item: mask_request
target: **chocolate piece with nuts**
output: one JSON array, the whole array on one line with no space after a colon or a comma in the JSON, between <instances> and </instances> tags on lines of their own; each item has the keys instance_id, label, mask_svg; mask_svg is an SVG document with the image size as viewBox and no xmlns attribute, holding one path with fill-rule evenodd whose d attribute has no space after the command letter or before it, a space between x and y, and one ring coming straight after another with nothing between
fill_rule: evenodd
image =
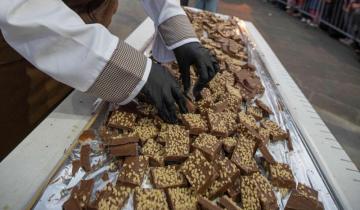
<instances>
[{"instance_id":1,"label":"chocolate piece with nuts","mask_svg":"<svg viewBox=\"0 0 360 210\"><path fill-rule=\"evenodd\" d=\"M209 134L208 134L202 133L204 134L200 134L195 140L192 145L195 148L203 152L204 155L207 159L211 161L215 159L220 151L222 142L217 139L216 137Z\"/></svg>"},{"instance_id":2,"label":"chocolate piece with nuts","mask_svg":"<svg viewBox=\"0 0 360 210\"><path fill-rule=\"evenodd\" d=\"M288 136L287 132L285 131L278 125L274 122L270 120L264 120L261 122L261 126L269 130L271 139L272 141L285 140Z\"/></svg>"},{"instance_id":3,"label":"chocolate piece with nuts","mask_svg":"<svg viewBox=\"0 0 360 210\"><path fill-rule=\"evenodd\" d=\"M152 182L155 187L159 189L163 188L176 187L183 187L187 185L187 183L185 177L181 173L176 170L175 166L168 166L164 167L156 167L151 169L151 176Z\"/></svg>"},{"instance_id":4,"label":"chocolate piece with nuts","mask_svg":"<svg viewBox=\"0 0 360 210\"><path fill-rule=\"evenodd\" d=\"M241 170L241 172L245 174L249 174L258 171L258 168L255 160L253 157L254 153L256 149L256 144L254 141L243 138L241 138L238 142L231 157L231 161L237 165Z\"/></svg>"},{"instance_id":5,"label":"chocolate piece with nuts","mask_svg":"<svg viewBox=\"0 0 360 210\"><path fill-rule=\"evenodd\" d=\"M269 177L272 184L277 187L281 188L294 189L296 185L292 171L289 166L289 165L282 163L276 163L274 164L270 164L269 169Z\"/></svg>"},{"instance_id":6,"label":"chocolate piece with nuts","mask_svg":"<svg viewBox=\"0 0 360 210\"><path fill-rule=\"evenodd\" d=\"M223 148L227 153L232 154L233 151L237 143L237 139L234 137L227 137L222 139Z\"/></svg>"},{"instance_id":7,"label":"chocolate piece with nuts","mask_svg":"<svg viewBox=\"0 0 360 210\"><path fill-rule=\"evenodd\" d=\"M219 204L227 210L242 210L242 208L237 205L236 202L235 202L230 198L227 196L225 195L221 197L220 198L218 202Z\"/></svg>"},{"instance_id":8,"label":"chocolate piece with nuts","mask_svg":"<svg viewBox=\"0 0 360 210\"><path fill-rule=\"evenodd\" d=\"M170 207L171 210L197 210L197 196L195 192L189 188L169 188L165 190L168 197L168 200Z\"/></svg>"},{"instance_id":9,"label":"chocolate piece with nuts","mask_svg":"<svg viewBox=\"0 0 360 210\"><path fill-rule=\"evenodd\" d=\"M134 196L134 209L137 210L148 210L152 209L163 210L167 210L169 209L164 191L160 189L142 189L138 187L135 189Z\"/></svg>"},{"instance_id":10,"label":"chocolate piece with nuts","mask_svg":"<svg viewBox=\"0 0 360 210\"><path fill-rule=\"evenodd\" d=\"M142 184L144 177L146 170L147 172L148 164L148 158L144 156L139 156L135 157L127 157L124 162L122 170L121 170L119 175L118 182L126 186L135 187L135 186L139 186Z\"/></svg>"},{"instance_id":11,"label":"chocolate piece with nuts","mask_svg":"<svg viewBox=\"0 0 360 210\"><path fill-rule=\"evenodd\" d=\"M248 106L246 112L247 114L251 115L258 121L262 119L263 118L263 114L261 109L257 107L253 106Z\"/></svg>"},{"instance_id":12,"label":"chocolate piece with nuts","mask_svg":"<svg viewBox=\"0 0 360 210\"><path fill-rule=\"evenodd\" d=\"M242 176L241 179L241 197L242 205L243 209L260 210L261 210L261 206L258 193L257 186L252 176Z\"/></svg>"},{"instance_id":13,"label":"chocolate piece with nuts","mask_svg":"<svg viewBox=\"0 0 360 210\"><path fill-rule=\"evenodd\" d=\"M275 195L272 189L272 187L268 180L264 176L259 173L254 173L252 176L257 186L257 192L259 196L260 203L263 210L272 210L279 209Z\"/></svg>"},{"instance_id":14,"label":"chocolate piece with nuts","mask_svg":"<svg viewBox=\"0 0 360 210\"><path fill-rule=\"evenodd\" d=\"M191 185L195 192L200 194L204 193L211 183L217 176L215 169L210 162L207 161L205 157L201 154L201 152L196 150L195 152L191 153L191 154L188 158L182 165L179 172L183 173Z\"/></svg>"},{"instance_id":15,"label":"chocolate piece with nuts","mask_svg":"<svg viewBox=\"0 0 360 210\"><path fill-rule=\"evenodd\" d=\"M92 179L88 180L82 180L80 181L80 185L73 188L70 198L65 202L63 206L65 210L81 209L85 209L89 204L90 198L94 185L94 180Z\"/></svg>"},{"instance_id":16,"label":"chocolate piece with nuts","mask_svg":"<svg viewBox=\"0 0 360 210\"><path fill-rule=\"evenodd\" d=\"M164 164L164 147L160 144L155 141L156 140L150 139L143 145L142 149L142 154L148 157L149 157L149 165L152 166L163 166Z\"/></svg>"},{"instance_id":17,"label":"chocolate piece with nuts","mask_svg":"<svg viewBox=\"0 0 360 210\"><path fill-rule=\"evenodd\" d=\"M291 194L285 207L285 210L305 210L310 209L319 210L323 210L324 208L323 204L319 201L318 200L318 192L307 186L303 184L299 183L296 190L294 190Z\"/></svg>"},{"instance_id":18,"label":"chocolate piece with nuts","mask_svg":"<svg viewBox=\"0 0 360 210\"><path fill-rule=\"evenodd\" d=\"M110 117L107 125L110 127L122 129L131 130L135 127L136 123L136 114L128 112L116 111L114 111Z\"/></svg>"},{"instance_id":19,"label":"chocolate piece with nuts","mask_svg":"<svg viewBox=\"0 0 360 210\"><path fill-rule=\"evenodd\" d=\"M108 183L104 189L103 189L98 193L97 194L96 199L92 206L93 206L97 209L101 210L110 209L121 209L126 203L128 199L131 192L131 188L126 187L117 185L118 186L114 186L110 183Z\"/></svg>"},{"instance_id":20,"label":"chocolate piece with nuts","mask_svg":"<svg viewBox=\"0 0 360 210\"><path fill-rule=\"evenodd\" d=\"M210 110L208 110L207 115L211 134L220 137L226 137L233 133L236 129L236 125L235 114L231 112L229 112L215 113Z\"/></svg>"},{"instance_id":21,"label":"chocolate piece with nuts","mask_svg":"<svg viewBox=\"0 0 360 210\"><path fill-rule=\"evenodd\" d=\"M142 145L149 139L157 137L158 133L158 130L156 126L152 124L153 125L147 124L149 125L142 125L134 127L134 131L131 134L131 136L138 136Z\"/></svg>"},{"instance_id":22,"label":"chocolate piece with nuts","mask_svg":"<svg viewBox=\"0 0 360 210\"><path fill-rule=\"evenodd\" d=\"M228 188L232 185L235 178L239 176L240 175L240 171L236 166L235 164L231 162L228 158L224 157L225 158L218 158L214 161L214 165L219 173L219 175L217 179L213 182L212 183L205 194L207 198L214 199L219 196L226 192Z\"/></svg>"},{"instance_id":23,"label":"chocolate piece with nuts","mask_svg":"<svg viewBox=\"0 0 360 210\"><path fill-rule=\"evenodd\" d=\"M182 120L184 124L189 131L190 134L198 135L207 131L207 123L205 119L199 114L194 114L190 113L188 114L183 114L182 116Z\"/></svg>"}]
</instances>

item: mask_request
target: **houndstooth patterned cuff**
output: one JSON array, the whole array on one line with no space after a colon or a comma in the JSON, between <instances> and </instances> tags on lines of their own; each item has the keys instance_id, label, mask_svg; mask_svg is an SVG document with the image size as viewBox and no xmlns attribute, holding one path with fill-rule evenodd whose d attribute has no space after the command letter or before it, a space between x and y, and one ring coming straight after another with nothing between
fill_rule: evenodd
<instances>
[{"instance_id":1,"label":"houndstooth patterned cuff","mask_svg":"<svg viewBox=\"0 0 360 210\"><path fill-rule=\"evenodd\" d=\"M108 101L115 102L121 102L124 104L130 102L140 91L142 87L145 83L149 74L151 66L151 61L142 54L124 42L119 43L116 49L115 49L111 58L103 70L94 83L89 89L87 93L94 95Z\"/></svg>"},{"instance_id":2,"label":"houndstooth patterned cuff","mask_svg":"<svg viewBox=\"0 0 360 210\"><path fill-rule=\"evenodd\" d=\"M185 15L177 15L172 17L160 24L158 28L161 35L167 47L172 50L173 49L179 46L182 46L178 44L180 43L185 44L185 43L198 41L197 37L187 16Z\"/></svg>"}]
</instances>

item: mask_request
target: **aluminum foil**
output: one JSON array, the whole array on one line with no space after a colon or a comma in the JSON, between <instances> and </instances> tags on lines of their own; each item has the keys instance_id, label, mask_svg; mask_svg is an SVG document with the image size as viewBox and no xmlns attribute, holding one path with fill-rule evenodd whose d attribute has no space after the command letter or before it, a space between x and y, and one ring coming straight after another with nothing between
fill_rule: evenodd
<instances>
[{"instance_id":1,"label":"aluminum foil","mask_svg":"<svg viewBox=\"0 0 360 210\"><path fill-rule=\"evenodd\" d=\"M319 199L323 204L326 209L338 209L338 208L325 183L315 165L304 143L304 140L295 123L285 105L276 87L256 50L256 46L249 41L247 41L249 60L250 63L256 66L256 73L261 79L266 92L259 98L271 108L274 113L269 119L277 122L283 129L288 129L291 136L294 150L289 152L286 141L271 142L267 146L276 161L289 164L293 172L296 182L303 183L311 187L319 192ZM100 166L94 171L87 174L80 168L76 175L71 177L72 165L72 161L80 158L80 144L75 148L56 174L51 180L34 207L35 210L50 209L57 209L61 210L63 204L69 197L72 188L78 184L80 180L95 179L94 190L92 194L92 199L95 199L95 192L100 190L110 182L115 183L119 172L110 172L110 159L99 148L100 140L97 136L96 138L88 142L94 151L91 155L91 164ZM280 193L275 192L280 209L284 209L289 195L282 197ZM244 40L248 40L245 24L239 20L239 28L238 32L243 36ZM122 209L129 210L133 209L133 196L131 195L127 203ZM146 175L142 188L152 188L148 175ZM109 176L109 180L105 182L100 178L105 171ZM106 117L107 113L99 116L98 122L102 122ZM100 124L95 124L92 128L97 129ZM262 155L258 151L254 156L258 157ZM219 15L226 20L229 16ZM117 106L112 104L108 110L112 110L111 106Z\"/></svg>"}]
</instances>

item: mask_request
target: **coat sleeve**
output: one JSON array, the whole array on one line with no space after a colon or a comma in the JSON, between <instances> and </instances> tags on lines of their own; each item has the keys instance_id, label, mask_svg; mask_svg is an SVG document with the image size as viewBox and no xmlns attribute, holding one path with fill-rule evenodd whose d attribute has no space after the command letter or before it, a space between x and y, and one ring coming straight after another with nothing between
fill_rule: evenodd
<instances>
[{"instance_id":1,"label":"coat sleeve","mask_svg":"<svg viewBox=\"0 0 360 210\"><path fill-rule=\"evenodd\" d=\"M57 80L81 91L90 93L106 100L126 103L132 100L139 92L146 81L151 67L151 61L142 54L131 47L110 33L106 28L99 24L85 24L79 16L69 8L61 0L12 0L10 1L0 1L0 29L6 41L27 60L40 70Z\"/></svg>"},{"instance_id":2,"label":"coat sleeve","mask_svg":"<svg viewBox=\"0 0 360 210\"><path fill-rule=\"evenodd\" d=\"M191 42L199 42L197 37L191 24L184 11L177 0L142 0L142 2L146 12L149 16L154 22L155 26L157 32L153 51L154 57L161 62L167 62L173 60L174 58L172 50L178 47Z\"/></svg>"}]
</instances>

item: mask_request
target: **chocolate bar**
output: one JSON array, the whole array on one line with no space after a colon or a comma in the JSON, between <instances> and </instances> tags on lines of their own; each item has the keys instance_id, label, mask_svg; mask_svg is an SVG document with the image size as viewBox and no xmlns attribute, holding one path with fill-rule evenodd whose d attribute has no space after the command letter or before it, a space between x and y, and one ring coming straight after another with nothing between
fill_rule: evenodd
<instances>
[{"instance_id":1,"label":"chocolate bar","mask_svg":"<svg viewBox=\"0 0 360 210\"><path fill-rule=\"evenodd\" d=\"M260 203L263 210L274 210L279 209L275 195L272 189L272 187L268 180L264 176L259 173L254 173L252 176L257 186L257 193L259 196Z\"/></svg>"},{"instance_id":2,"label":"chocolate bar","mask_svg":"<svg viewBox=\"0 0 360 210\"><path fill-rule=\"evenodd\" d=\"M183 163L179 170L182 174L183 173L191 185L195 192L200 194L204 193L211 183L215 178L213 178L217 176L215 169L210 162L207 161L205 157L201 154L201 152L196 150L195 152L191 153L187 160Z\"/></svg>"},{"instance_id":3,"label":"chocolate bar","mask_svg":"<svg viewBox=\"0 0 360 210\"><path fill-rule=\"evenodd\" d=\"M69 199L63 204L63 208L66 210L70 210L85 209L89 204L90 198L94 185L94 181L95 180L92 179L88 180L81 180L79 185L73 188L72 192Z\"/></svg>"},{"instance_id":4,"label":"chocolate bar","mask_svg":"<svg viewBox=\"0 0 360 210\"><path fill-rule=\"evenodd\" d=\"M110 117L107 125L110 127L122 129L131 130L135 127L136 123L136 114L128 112L116 111L114 111Z\"/></svg>"},{"instance_id":5,"label":"chocolate bar","mask_svg":"<svg viewBox=\"0 0 360 210\"><path fill-rule=\"evenodd\" d=\"M243 112L239 112L238 115L239 122L247 128L254 130L257 130L258 128L258 126L257 126L255 118L251 115L247 114Z\"/></svg>"},{"instance_id":6,"label":"chocolate bar","mask_svg":"<svg viewBox=\"0 0 360 210\"><path fill-rule=\"evenodd\" d=\"M211 134L220 137L226 137L233 133L235 131L236 127L236 122L234 114L230 112L215 113L209 110L208 109L207 116Z\"/></svg>"},{"instance_id":7,"label":"chocolate bar","mask_svg":"<svg viewBox=\"0 0 360 210\"><path fill-rule=\"evenodd\" d=\"M180 173L176 170L175 166L168 166L164 167L157 167L150 169L152 182L155 187L159 189L173 187L182 187L186 186L187 183L185 177Z\"/></svg>"},{"instance_id":8,"label":"chocolate bar","mask_svg":"<svg viewBox=\"0 0 360 210\"><path fill-rule=\"evenodd\" d=\"M243 210L244 209L261 210L261 206L258 193L257 187L255 181L254 181L252 176L242 176L241 179L241 198Z\"/></svg>"},{"instance_id":9,"label":"chocolate bar","mask_svg":"<svg viewBox=\"0 0 360 210\"><path fill-rule=\"evenodd\" d=\"M158 142L164 145L170 140L168 139L179 139L184 140L188 138L189 137L189 133L185 128L185 127L179 125L167 124L163 123L165 124L161 124L161 128L157 139Z\"/></svg>"},{"instance_id":10,"label":"chocolate bar","mask_svg":"<svg viewBox=\"0 0 360 210\"><path fill-rule=\"evenodd\" d=\"M160 189L142 189L138 187L136 189L135 187L134 198L134 209L137 210L148 210L152 209L167 210L169 209L164 191Z\"/></svg>"},{"instance_id":11,"label":"chocolate bar","mask_svg":"<svg viewBox=\"0 0 360 210\"><path fill-rule=\"evenodd\" d=\"M237 143L237 139L234 137L227 137L222 139L223 148L227 153L231 154L233 151Z\"/></svg>"},{"instance_id":12,"label":"chocolate bar","mask_svg":"<svg viewBox=\"0 0 360 210\"><path fill-rule=\"evenodd\" d=\"M72 163L72 176L76 176L75 175L79 169L81 165L80 160L73 160Z\"/></svg>"},{"instance_id":13,"label":"chocolate bar","mask_svg":"<svg viewBox=\"0 0 360 210\"><path fill-rule=\"evenodd\" d=\"M231 199L237 202L240 200L241 186L241 176L237 176L239 177L236 177L233 183L233 185L229 186L231 187L227 189L227 191L228 195L232 198Z\"/></svg>"},{"instance_id":14,"label":"chocolate bar","mask_svg":"<svg viewBox=\"0 0 360 210\"><path fill-rule=\"evenodd\" d=\"M292 171L289 166L289 165L282 163L276 163L274 164L270 164L269 169L269 178L272 184L277 187L281 188L294 189L296 185Z\"/></svg>"},{"instance_id":15,"label":"chocolate bar","mask_svg":"<svg viewBox=\"0 0 360 210\"><path fill-rule=\"evenodd\" d=\"M138 143L139 141L139 137L137 136L130 136L121 134L117 134L117 135L107 137L106 140L103 140L106 146L113 146L129 144L134 143Z\"/></svg>"},{"instance_id":16,"label":"chocolate bar","mask_svg":"<svg viewBox=\"0 0 360 210\"><path fill-rule=\"evenodd\" d=\"M175 126L171 128L173 129L168 130L167 137L166 144L164 148L164 158L166 163L178 163L183 161L188 157L190 150L190 145L189 132L183 129L183 128L179 126Z\"/></svg>"},{"instance_id":17,"label":"chocolate bar","mask_svg":"<svg viewBox=\"0 0 360 210\"><path fill-rule=\"evenodd\" d=\"M100 210L101 209L121 209L126 203L129 197L131 192L131 188L117 185L118 186L114 186L110 183L108 183L104 189L103 189L98 193L97 194L95 202L91 205L95 208Z\"/></svg>"},{"instance_id":18,"label":"chocolate bar","mask_svg":"<svg viewBox=\"0 0 360 210\"><path fill-rule=\"evenodd\" d=\"M156 140L150 139L143 145L144 146L140 149L142 150L142 154L148 157L149 157L149 165L152 166L163 166L164 164L164 147L160 144L155 141Z\"/></svg>"},{"instance_id":19,"label":"chocolate bar","mask_svg":"<svg viewBox=\"0 0 360 210\"><path fill-rule=\"evenodd\" d=\"M171 210L197 210L197 197L195 192L189 188L169 188L165 190L168 197L168 201Z\"/></svg>"},{"instance_id":20,"label":"chocolate bar","mask_svg":"<svg viewBox=\"0 0 360 210\"><path fill-rule=\"evenodd\" d=\"M182 120L185 126L189 131L190 134L198 135L207 131L207 123L205 119L199 114L195 114L189 113L187 114L183 114L182 116Z\"/></svg>"},{"instance_id":21,"label":"chocolate bar","mask_svg":"<svg viewBox=\"0 0 360 210\"><path fill-rule=\"evenodd\" d=\"M274 122L270 120L264 120L262 121L261 122L261 126L269 130L270 134L271 140L276 141L281 140L285 140L288 136L287 132L285 131L279 126Z\"/></svg>"},{"instance_id":22,"label":"chocolate bar","mask_svg":"<svg viewBox=\"0 0 360 210\"><path fill-rule=\"evenodd\" d=\"M299 183L296 190L294 190L291 194L285 207L285 210L305 210L310 209L319 210L323 210L324 208L323 204L319 201L318 200L318 192L307 186L303 184Z\"/></svg>"},{"instance_id":23,"label":"chocolate bar","mask_svg":"<svg viewBox=\"0 0 360 210\"><path fill-rule=\"evenodd\" d=\"M262 119L263 118L263 114L261 109L257 107L252 106L248 106L246 110L246 113L253 116L257 121Z\"/></svg>"},{"instance_id":24,"label":"chocolate bar","mask_svg":"<svg viewBox=\"0 0 360 210\"><path fill-rule=\"evenodd\" d=\"M263 157L268 163L272 164L276 163L273 157L265 145L262 145L258 147Z\"/></svg>"},{"instance_id":25,"label":"chocolate bar","mask_svg":"<svg viewBox=\"0 0 360 210\"><path fill-rule=\"evenodd\" d=\"M242 208L237 205L232 199L225 195L221 197L220 196L218 203L227 210L242 210Z\"/></svg>"},{"instance_id":26,"label":"chocolate bar","mask_svg":"<svg viewBox=\"0 0 360 210\"><path fill-rule=\"evenodd\" d=\"M138 136L142 145L149 139L151 139L157 137L158 133L158 130L156 126L152 124L153 125L143 125L134 127L134 131L130 134L133 136Z\"/></svg>"},{"instance_id":27,"label":"chocolate bar","mask_svg":"<svg viewBox=\"0 0 360 210\"><path fill-rule=\"evenodd\" d=\"M254 141L243 138L241 138L238 142L235 148L231 157L231 161L237 165L241 170L242 173L249 174L258 171L258 168L255 160L253 157L254 153L256 149L256 144Z\"/></svg>"},{"instance_id":28,"label":"chocolate bar","mask_svg":"<svg viewBox=\"0 0 360 210\"><path fill-rule=\"evenodd\" d=\"M228 158L224 157L225 158L218 158L213 162L219 174L218 178L213 182L211 184L205 194L207 198L214 199L227 191L228 188L232 185L235 178L239 176L240 175L240 171L236 166L235 164L231 162Z\"/></svg>"},{"instance_id":29,"label":"chocolate bar","mask_svg":"<svg viewBox=\"0 0 360 210\"><path fill-rule=\"evenodd\" d=\"M261 109L262 109L264 116L268 116L274 113L272 111L265 103L264 104L261 100L257 99L256 98L255 102L257 106Z\"/></svg>"},{"instance_id":30,"label":"chocolate bar","mask_svg":"<svg viewBox=\"0 0 360 210\"><path fill-rule=\"evenodd\" d=\"M203 133L198 136L193 143L192 146L203 152L204 156L209 160L211 161L215 159L221 148L221 146L222 142L217 139L216 137L209 134L207 134Z\"/></svg>"},{"instance_id":31,"label":"chocolate bar","mask_svg":"<svg viewBox=\"0 0 360 210\"><path fill-rule=\"evenodd\" d=\"M202 196L199 196L198 200L198 204L200 205L202 210L224 210L218 206L217 205L206 198Z\"/></svg>"},{"instance_id":32,"label":"chocolate bar","mask_svg":"<svg viewBox=\"0 0 360 210\"><path fill-rule=\"evenodd\" d=\"M90 155L91 149L90 145L86 144L88 145L82 145L80 151L80 161L81 167L85 170L83 171L89 172L91 170Z\"/></svg>"},{"instance_id":33,"label":"chocolate bar","mask_svg":"<svg viewBox=\"0 0 360 210\"><path fill-rule=\"evenodd\" d=\"M135 187L135 186L139 186L142 184L145 173L148 167L148 158L144 156L138 156L136 157L127 157L124 162L123 167L119 174L118 182L126 186Z\"/></svg>"},{"instance_id":34,"label":"chocolate bar","mask_svg":"<svg viewBox=\"0 0 360 210\"><path fill-rule=\"evenodd\" d=\"M113 146L109 147L109 150L110 156L115 157L123 157L132 156L136 156L138 155L138 151L137 147L138 147L137 143L130 143L132 144L127 144L123 145Z\"/></svg>"}]
</instances>

